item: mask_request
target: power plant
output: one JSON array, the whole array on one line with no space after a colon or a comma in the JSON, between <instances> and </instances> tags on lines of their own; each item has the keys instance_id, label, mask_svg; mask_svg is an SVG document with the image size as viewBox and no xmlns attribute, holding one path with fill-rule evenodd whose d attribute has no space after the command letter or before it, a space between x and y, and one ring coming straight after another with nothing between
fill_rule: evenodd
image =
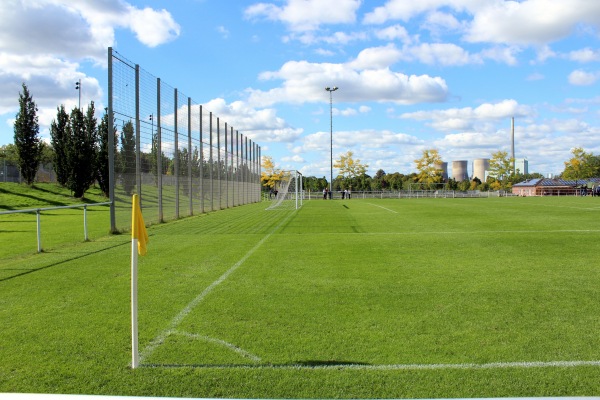
<instances>
[{"instance_id":1,"label":"power plant","mask_svg":"<svg viewBox=\"0 0 600 400\"><path fill-rule=\"evenodd\" d=\"M469 177L468 168L468 162L465 160L460 160L452 161L452 178L458 182L476 178L483 182L487 179L490 166L490 158L478 158L473 160L472 169L472 175ZM511 128L510 137L511 149L510 156L512 160L511 165L513 173L528 174L528 159L515 159L515 126L514 117L511 117ZM435 165L436 169L441 170L445 180L448 178L448 162L442 162Z\"/></svg>"},{"instance_id":2,"label":"power plant","mask_svg":"<svg viewBox=\"0 0 600 400\"><path fill-rule=\"evenodd\" d=\"M441 170L442 172L442 176L443 180L447 180L448 178L448 163L446 162L439 162L441 163L436 163L434 166L436 170Z\"/></svg>"},{"instance_id":3,"label":"power plant","mask_svg":"<svg viewBox=\"0 0 600 400\"><path fill-rule=\"evenodd\" d=\"M486 179L486 171L488 171L490 166L490 159L486 158L478 158L473 161L473 172L472 179L477 178L481 181L484 182Z\"/></svg>"},{"instance_id":4,"label":"power plant","mask_svg":"<svg viewBox=\"0 0 600 400\"><path fill-rule=\"evenodd\" d=\"M459 182L464 180L468 180L469 179L468 168L468 164L467 160L456 160L452 162L452 174L454 179Z\"/></svg>"}]
</instances>

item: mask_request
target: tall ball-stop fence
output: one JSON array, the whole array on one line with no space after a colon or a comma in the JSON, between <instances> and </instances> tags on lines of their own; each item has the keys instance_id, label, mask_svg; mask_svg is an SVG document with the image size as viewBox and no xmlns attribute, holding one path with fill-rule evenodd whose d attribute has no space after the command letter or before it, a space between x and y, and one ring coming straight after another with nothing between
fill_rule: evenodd
<instances>
[{"instance_id":1,"label":"tall ball-stop fence","mask_svg":"<svg viewBox=\"0 0 600 400\"><path fill-rule=\"evenodd\" d=\"M261 201L260 186L260 166L261 150L258 145L198 103L130 61L110 47L108 53L108 120L115 122L109 125L108 144L110 173L109 180L111 206L111 230L115 231L129 228L131 221L131 194L139 194L146 222L152 223Z\"/></svg>"}]
</instances>

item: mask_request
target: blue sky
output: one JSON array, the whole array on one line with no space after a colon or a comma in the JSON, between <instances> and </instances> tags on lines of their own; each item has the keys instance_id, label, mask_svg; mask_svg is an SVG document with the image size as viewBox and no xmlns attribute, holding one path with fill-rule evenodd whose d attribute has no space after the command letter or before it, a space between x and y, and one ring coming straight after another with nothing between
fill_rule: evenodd
<instances>
[{"instance_id":1,"label":"blue sky","mask_svg":"<svg viewBox=\"0 0 600 400\"><path fill-rule=\"evenodd\" d=\"M263 155L271 156L279 168L300 170L304 175L329 176L330 129L329 96L325 86L339 86L333 94L333 159L348 151L368 166L370 175L377 171L411 173L423 150L437 148L445 162L489 157L498 150L510 152L511 117L515 118L516 158L528 158L530 172L560 173L574 146L600 155L599 81L600 77L600 1L590 0L333 0L168 0L1 0L0 11L0 145L13 142L13 128L21 82L26 82L38 106L42 138L49 139L48 128L60 104L75 108L79 99L74 83L82 79L82 104L93 100L100 111L107 104L107 50L109 46L213 112L261 146Z\"/></svg>"}]
</instances>

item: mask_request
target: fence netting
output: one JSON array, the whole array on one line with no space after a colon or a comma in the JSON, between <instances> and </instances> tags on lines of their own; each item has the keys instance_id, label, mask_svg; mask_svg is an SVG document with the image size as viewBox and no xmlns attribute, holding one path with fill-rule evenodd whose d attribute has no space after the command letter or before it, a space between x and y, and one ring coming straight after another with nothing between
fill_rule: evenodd
<instances>
[{"instance_id":1,"label":"fence netting","mask_svg":"<svg viewBox=\"0 0 600 400\"><path fill-rule=\"evenodd\" d=\"M246 136L182 92L149 73L109 47L109 103L108 114L113 116L115 132L114 161L114 230L128 229L131 221L131 195L136 193L140 196L144 217L147 223L158 222L260 201L260 147Z\"/></svg>"}]
</instances>

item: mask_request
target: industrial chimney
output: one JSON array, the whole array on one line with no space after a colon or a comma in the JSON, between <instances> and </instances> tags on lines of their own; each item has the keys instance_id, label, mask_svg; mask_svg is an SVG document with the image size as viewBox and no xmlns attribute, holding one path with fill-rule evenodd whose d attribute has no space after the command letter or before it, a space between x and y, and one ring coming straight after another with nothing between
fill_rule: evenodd
<instances>
[{"instance_id":1,"label":"industrial chimney","mask_svg":"<svg viewBox=\"0 0 600 400\"><path fill-rule=\"evenodd\" d=\"M516 172L515 167L516 169L515 160L515 149L514 130L514 117L511 117L511 148L512 168L512 174L513 176Z\"/></svg>"}]
</instances>

